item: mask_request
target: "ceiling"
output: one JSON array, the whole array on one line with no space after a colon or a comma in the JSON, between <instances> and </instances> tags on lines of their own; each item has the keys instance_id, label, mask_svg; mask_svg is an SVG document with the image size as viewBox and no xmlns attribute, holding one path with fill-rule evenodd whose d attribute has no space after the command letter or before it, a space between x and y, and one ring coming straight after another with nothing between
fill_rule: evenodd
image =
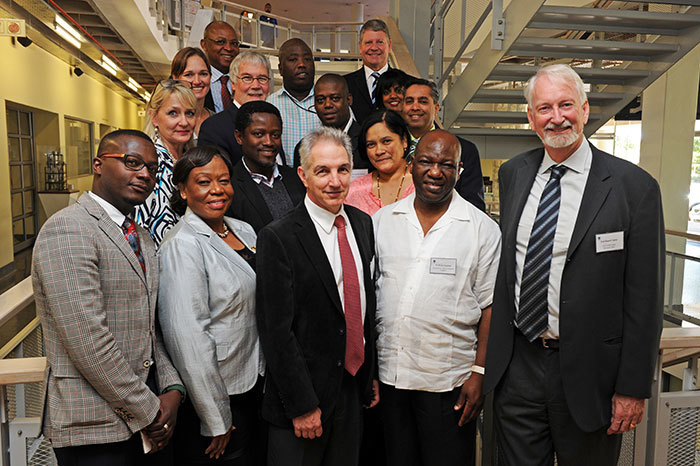
<instances>
[{"instance_id":1,"label":"ceiling","mask_svg":"<svg viewBox=\"0 0 700 466\"><path fill-rule=\"evenodd\" d=\"M359 4L363 4L364 20L388 15L389 5L389 0L367 0L359 1L337 0L325 0L321 2L317 0L270 0L273 14L277 14L298 21L333 21L337 22L354 21L358 18L353 16L354 7ZM262 9L265 4L265 0L236 0L236 3L253 8Z\"/></svg>"}]
</instances>

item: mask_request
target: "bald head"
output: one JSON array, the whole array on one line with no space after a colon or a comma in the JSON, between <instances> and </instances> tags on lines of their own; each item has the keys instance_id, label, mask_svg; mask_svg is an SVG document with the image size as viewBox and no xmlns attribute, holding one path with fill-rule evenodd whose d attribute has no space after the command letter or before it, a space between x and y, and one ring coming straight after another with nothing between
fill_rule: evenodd
<instances>
[{"instance_id":1,"label":"bald head","mask_svg":"<svg viewBox=\"0 0 700 466\"><path fill-rule=\"evenodd\" d=\"M350 118L350 107L352 104L352 97L349 93L347 84L344 78L340 75L329 73L322 76L316 83L314 90L314 106L317 114L323 125L340 129L344 129Z\"/></svg>"},{"instance_id":2,"label":"bald head","mask_svg":"<svg viewBox=\"0 0 700 466\"><path fill-rule=\"evenodd\" d=\"M461 155L461 145L455 136L444 130L435 130L427 133L420 140L416 148L412 165L412 173L416 194L416 205L424 208L442 210L447 208L452 198L452 192L455 186L461 165L460 159Z\"/></svg>"}]
</instances>

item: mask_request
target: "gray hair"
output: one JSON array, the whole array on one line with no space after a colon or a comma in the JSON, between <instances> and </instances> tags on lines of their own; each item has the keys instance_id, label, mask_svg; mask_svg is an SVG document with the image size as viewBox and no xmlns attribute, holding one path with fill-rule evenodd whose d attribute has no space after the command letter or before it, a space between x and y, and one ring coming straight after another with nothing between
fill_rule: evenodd
<instances>
[{"instance_id":1,"label":"gray hair","mask_svg":"<svg viewBox=\"0 0 700 466\"><path fill-rule=\"evenodd\" d=\"M384 32L390 41L390 36L389 31L387 25L383 20L379 19L370 19L364 23L361 27L359 36L361 41L365 31L369 30L377 32L378 31Z\"/></svg>"},{"instance_id":2,"label":"gray hair","mask_svg":"<svg viewBox=\"0 0 700 466\"><path fill-rule=\"evenodd\" d=\"M569 65L561 64L552 64L544 67L538 70L536 74L531 77L527 82L523 91L529 107L532 108L531 103L532 95L536 80L543 76L545 76L556 82L565 82L574 87L577 92L579 99L581 105L588 100L585 91L584 84L579 75Z\"/></svg>"},{"instance_id":3,"label":"gray hair","mask_svg":"<svg viewBox=\"0 0 700 466\"><path fill-rule=\"evenodd\" d=\"M267 71L267 74L270 80L270 93L272 93L273 87L273 77L270 63L267 57L261 53L250 51L247 51L240 53L235 57L230 66L229 73L229 77L232 83L235 84L238 78L239 69L242 63L260 65L265 67Z\"/></svg>"},{"instance_id":4,"label":"gray hair","mask_svg":"<svg viewBox=\"0 0 700 466\"><path fill-rule=\"evenodd\" d=\"M300 163L305 173L309 168L311 149L317 144L322 141L330 142L344 148L348 156L348 159L352 168L353 159L352 156L352 148L349 137L342 130L330 127L322 127L311 131L305 135L301 141L299 150L300 156Z\"/></svg>"}]
</instances>

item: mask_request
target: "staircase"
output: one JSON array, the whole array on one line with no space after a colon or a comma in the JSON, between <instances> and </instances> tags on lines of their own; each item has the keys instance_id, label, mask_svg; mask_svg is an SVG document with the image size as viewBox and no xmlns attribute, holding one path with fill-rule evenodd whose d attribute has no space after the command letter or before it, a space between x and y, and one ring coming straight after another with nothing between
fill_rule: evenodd
<instances>
[{"instance_id":1,"label":"staircase","mask_svg":"<svg viewBox=\"0 0 700 466\"><path fill-rule=\"evenodd\" d=\"M484 38L461 75L451 77L452 84L443 100L443 123L457 134L474 137L495 136L520 139L534 144L538 143L536 136L528 127L522 88L525 82L541 66L553 63L570 63L590 87L588 94L591 114L583 132L588 138L700 42L700 0L657 0L653 3L598 0L586 7L556 6L544 5L544 0L512 0L503 14L506 26L501 50L492 49L492 36Z\"/></svg>"}]
</instances>

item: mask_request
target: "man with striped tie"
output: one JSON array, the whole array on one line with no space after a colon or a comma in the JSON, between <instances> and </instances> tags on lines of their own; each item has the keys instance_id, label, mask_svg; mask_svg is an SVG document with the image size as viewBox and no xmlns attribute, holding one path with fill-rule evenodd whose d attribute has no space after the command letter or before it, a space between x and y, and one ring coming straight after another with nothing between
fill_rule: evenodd
<instances>
[{"instance_id":1,"label":"man with striped tie","mask_svg":"<svg viewBox=\"0 0 700 466\"><path fill-rule=\"evenodd\" d=\"M589 106L580 77L567 65L553 65L541 69L525 85L528 120L545 147L528 151L502 165L499 175L501 211L502 253L496 282L484 384L484 391L495 390L494 403L497 436L502 463L521 466L551 464L555 454L560 465L617 465L622 435L641 421L646 400L650 393L661 328L664 267L664 231L659 185L650 175L634 165L598 150L586 140L582 133L589 116Z\"/></svg>"}]
</instances>

